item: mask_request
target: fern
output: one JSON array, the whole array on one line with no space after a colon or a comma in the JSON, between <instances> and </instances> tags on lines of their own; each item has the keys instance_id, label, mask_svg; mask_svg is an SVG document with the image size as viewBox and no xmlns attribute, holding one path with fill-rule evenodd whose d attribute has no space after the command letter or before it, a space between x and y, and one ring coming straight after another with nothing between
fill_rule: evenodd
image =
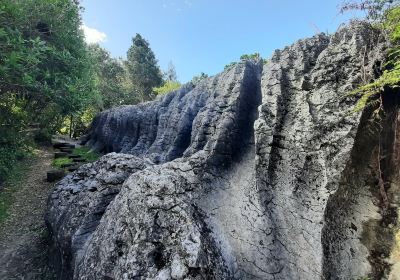
<instances>
[{"instance_id":1,"label":"fern","mask_svg":"<svg viewBox=\"0 0 400 280\"><path fill-rule=\"evenodd\" d=\"M384 66L386 69L380 77L374 81L360 87L351 93L353 94L361 96L356 105L355 111L363 110L373 99L373 97L381 94L386 89L384 88L396 89L400 87L400 6L397 6L390 9L385 12L383 24L381 24L381 28L388 33L393 46L389 51L387 56L387 60ZM380 100L379 98L374 100Z\"/></svg>"}]
</instances>

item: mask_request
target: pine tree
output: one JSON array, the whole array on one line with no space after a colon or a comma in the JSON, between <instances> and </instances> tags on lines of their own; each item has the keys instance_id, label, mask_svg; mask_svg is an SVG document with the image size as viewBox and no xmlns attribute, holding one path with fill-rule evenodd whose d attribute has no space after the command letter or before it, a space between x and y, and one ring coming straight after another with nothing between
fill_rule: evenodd
<instances>
[{"instance_id":1,"label":"pine tree","mask_svg":"<svg viewBox=\"0 0 400 280\"><path fill-rule=\"evenodd\" d=\"M153 87L158 87L163 83L162 74L158 65L158 62L155 56L148 43L140 34L136 34L132 41L132 45L129 49L127 55L127 61L126 63L130 78L132 82L135 93L140 97L141 101L151 100L153 97Z\"/></svg>"}]
</instances>

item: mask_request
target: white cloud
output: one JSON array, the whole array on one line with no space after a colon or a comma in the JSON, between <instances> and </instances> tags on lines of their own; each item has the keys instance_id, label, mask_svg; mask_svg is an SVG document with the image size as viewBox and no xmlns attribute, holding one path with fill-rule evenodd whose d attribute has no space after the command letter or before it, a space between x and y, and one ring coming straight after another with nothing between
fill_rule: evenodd
<instances>
[{"instance_id":1,"label":"white cloud","mask_svg":"<svg viewBox=\"0 0 400 280\"><path fill-rule=\"evenodd\" d=\"M84 23L81 27L83 31L85 36L85 40L88 44L92 44L104 42L106 40L107 36L106 34L94 28L89 27L85 24Z\"/></svg>"}]
</instances>

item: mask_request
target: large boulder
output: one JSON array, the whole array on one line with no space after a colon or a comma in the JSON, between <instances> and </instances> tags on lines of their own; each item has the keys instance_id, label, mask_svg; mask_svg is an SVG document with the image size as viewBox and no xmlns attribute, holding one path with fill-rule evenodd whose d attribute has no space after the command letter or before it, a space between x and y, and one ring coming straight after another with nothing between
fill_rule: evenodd
<instances>
[{"instance_id":1,"label":"large boulder","mask_svg":"<svg viewBox=\"0 0 400 280\"><path fill-rule=\"evenodd\" d=\"M364 237L372 230L362 226L371 221L378 232L390 224L379 224L381 208L373 188L364 188L366 180L371 184L373 176L369 168L376 143L361 132L366 125L367 114L354 113L355 98L347 94L362 82L374 78L383 50L378 34L367 23L352 23L331 36L322 34L300 41L289 47L275 52L270 61L242 61L218 75L203 80L196 85L189 84L152 102L131 106L124 106L106 111L97 116L86 139L87 144L102 152L116 152L104 156L96 163L84 165L58 183L49 201L46 221L52 234L55 254L60 261L60 279L355 279L369 275L377 275L377 264L390 272L390 266L382 265L389 256L376 257L374 241L366 242ZM369 140L370 150L364 147Z\"/></svg>"}]
</instances>

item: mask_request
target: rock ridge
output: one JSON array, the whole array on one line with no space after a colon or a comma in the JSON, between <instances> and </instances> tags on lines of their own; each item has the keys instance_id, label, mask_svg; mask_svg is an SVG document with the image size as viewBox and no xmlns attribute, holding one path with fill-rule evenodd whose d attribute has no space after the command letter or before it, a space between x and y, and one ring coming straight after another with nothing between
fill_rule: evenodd
<instances>
[{"instance_id":1,"label":"rock ridge","mask_svg":"<svg viewBox=\"0 0 400 280\"><path fill-rule=\"evenodd\" d=\"M365 80L373 79L385 48L378 35L367 23L353 22L331 36L320 34L277 51L267 63L257 60L242 61L214 77L205 79L195 85L189 84L154 101L132 106L123 106L103 112L96 117L85 140L86 144L107 154L95 163L84 166L58 183L49 200L46 221L52 235L55 254L60 261L60 279L356 279L374 274L376 263L371 262L373 246L362 238L365 231L362 224L381 219L372 189L362 188L361 178L366 176L366 168L350 175L356 179L352 182L347 174L356 167L355 154L366 137L360 132L366 125L360 113L353 113L355 98L347 94ZM350 189L354 199L342 198ZM358 216L361 208L366 216ZM346 201L347 206L343 208L341 200Z\"/></svg>"}]
</instances>

